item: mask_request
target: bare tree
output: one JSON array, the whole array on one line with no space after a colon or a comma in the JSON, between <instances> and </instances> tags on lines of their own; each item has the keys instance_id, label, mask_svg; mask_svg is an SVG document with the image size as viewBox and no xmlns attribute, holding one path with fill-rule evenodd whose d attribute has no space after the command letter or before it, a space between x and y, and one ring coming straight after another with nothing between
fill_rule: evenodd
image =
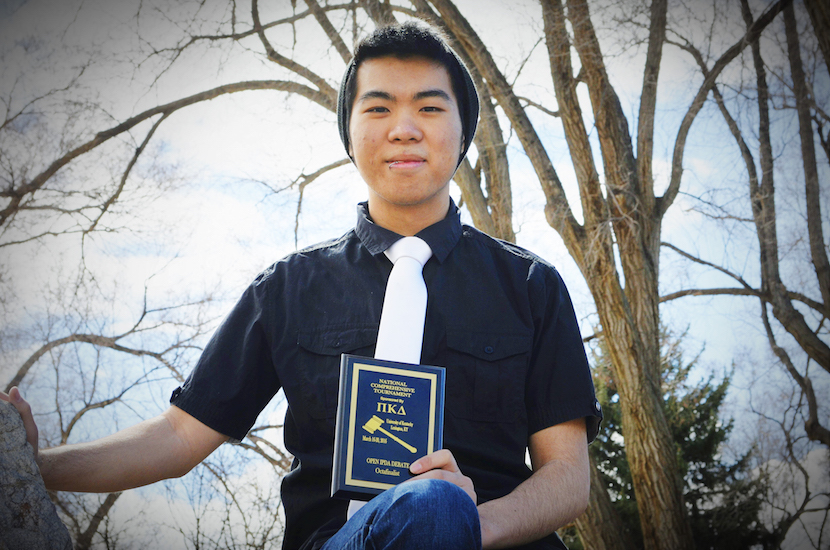
<instances>
[{"instance_id":1,"label":"bare tree","mask_svg":"<svg viewBox=\"0 0 830 550\"><path fill-rule=\"evenodd\" d=\"M814 150L819 144L828 153L823 127L827 120L827 58L823 51L827 37L819 33L826 9L813 2L804 2L807 14L788 4L773 36L764 47L759 39L752 43L745 73L752 80L724 83L713 88L713 97L737 147L746 174L744 195L734 202L732 192L714 192L699 201L699 211L718 222L721 231L750 228L756 243L757 273L741 272L663 243L688 260L726 275L740 285L736 288L685 289L663 297L667 301L684 295L732 295L753 297L759 301L761 326L770 348L792 385L779 396L763 396L774 403L786 398L785 408L774 412L757 404L761 400L753 399L752 409L770 428L761 429L758 444L763 450L758 469L776 488L768 495L769 511L765 548L778 548L797 525L803 533L803 547L819 548L825 545L828 508L824 489L810 491L816 482L816 472L805 467L805 461L830 449L830 434L827 424L828 345L828 278L827 241L824 234L826 195L821 192L821 182L828 177L827 163L818 161ZM693 55L705 76L706 70L702 53L681 38L675 43ZM753 17L747 1L740 2L746 26L753 25ZM763 436L777 429L778 437Z\"/></svg>"},{"instance_id":2,"label":"bare tree","mask_svg":"<svg viewBox=\"0 0 830 550\"><path fill-rule=\"evenodd\" d=\"M623 405L627 453L634 478L646 546L650 548L687 548L692 542L680 491L672 445L660 407L658 342L658 305L659 237L662 218L675 199L681 182L685 138L714 82L714 78L781 9L780 3L768 10L746 36L723 53L699 89L678 132L670 181L666 193L659 198L654 192L651 149L660 60L665 33L666 3L652 3L637 139L637 158L624 112L608 78L598 40L593 29L587 4L569 1L566 15L573 29L572 39L566 32L564 6L554 2L543 2L546 41L559 108L579 185L585 224L579 224L574 218L552 163L504 79L486 59L474 60L485 76L535 167L548 202L546 209L549 223L559 232L592 291L604 333L607 337ZM587 84L604 166L604 187L600 182L579 102L574 92L577 85L570 59L571 43L579 56L581 81ZM486 51L477 41L472 30L457 23L462 44L483 57ZM434 3L443 5L442 18L450 25L463 19L442 1ZM618 253L623 273L618 272L614 253Z\"/></svg>"},{"instance_id":3,"label":"bare tree","mask_svg":"<svg viewBox=\"0 0 830 550\"><path fill-rule=\"evenodd\" d=\"M26 392L52 391L54 410L40 412L42 438L49 447L87 438L98 430L92 427L101 421L116 426L130 417L143 418L156 411L144 401L154 401L152 394L164 388L162 382L172 380L180 384L201 349L199 342L214 323L201 312L209 303L191 303L161 308L148 308L146 296L143 307L129 331L113 336L77 332L47 341L28 358L14 376L14 385L21 384ZM290 467L290 457L279 443L282 425L259 425L252 430L250 441L218 454L199 468L204 470L199 479L207 478L198 489L198 498L191 493L191 508L200 514L195 519L197 530L191 533L185 525L170 526L197 541L203 536L216 548L268 548L279 542L282 531L277 482ZM53 498L74 539L77 548L94 548L103 541L108 548L130 548L139 543L153 518L131 517L128 523L114 521L108 516L123 494L93 495L54 493ZM243 473L253 459L263 457L272 468L271 483L262 484L256 476L245 479ZM60 332L68 325L89 324L89 319L55 319L48 332ZM183 499L175 492L170 493L171 506ZM153 345L164 339L169 341L155 350Z\"/></svg>"},{"instance_id":4,"label":"bare tree","mask_svg":"<svg viewBox=\"0 0 830 550\"><path fill-rule=\"evenodd\" d=\"M733 289L697 289L681 291L665 297L664 301L691 294L703 295L728 294L752 296L760 300L762 325L773 352L803 393L807 412L804 428L809 438L830 448L830 432L820 411L825 407L815 390L813 380L816 375L823 385L830 370L830 348L827 343L826 321L830 314L830 266L824 234L818 164L815 153L815 138L821 138L821 125L813 131L813 120L825 115L820 102L829 98L809 92L814 88L804 72L794 7L790 4L784 8L783 22L788 75L777 74L783 85L781 104L794 107L800 147L797 156L803 169L803 211L798 214L805 222L803 228L817 296L812 298L809 291L796 285L805 285L800 274L792 274L792 282L786 282L778 226L786 216L776 204L776 178L784 176L776 167L771 135L775 130L769 116L772 102L766 67L759 40L752 42L751 55L755 78L757 126L751 130L741 127L717 86L713 91L718 107L739 149L747 175L747 201L750 205L759 254L760 287L754 288L739 274L667 245L690 260L716 269L734 279L742 287ZM807 365L814 364L824 370L810 375L809 370L796 368L792 353L782 346L770 319L770 310L779 327L785 330L797 345L796 352L807 357ZM715 205L707 210L711 217L725 216L732 221L746 218ZM706 74L701 52L685 41L679 44L692 54ZM748 2L742 0L742 10L747 27L754 23ZM753 154L747 132L758 135L758 152ZM820 74L814 75L820 83L826 78Z\"/></svg>"},{"instance_id":5,"label":"bare tree","mask_svg":"<svg viewBox=\"0 0 830 550\"><path fill-rule=\"evenodd\" d=\"M770 481L766 496L763 549L779 549L787 540L791 541L787 547L820 549L826 547L828 521L830 517L830 487L825 474L830 456L826 450L817 447L807 436L802 428L805 419L804 394L797 386L755 382L751 389L750 409L757 419L756 452L756 474Z\"/></svg>"},{"instance_id":6,"label":"bare tree","mask_svg":"<svg viewBox=\"0 0 830 550\"><path fill-rule=\"evenodd\" d=\"M517 185L508 160L511 147L529 160L536 177L532 185L544 195L544 214L580 270L591 293L610 354L623 411L623 427L646 549L692 548L692 539L674 449L661 404L659 340L660 326L660 258L663 222L675 203L684 182L684 158L692 128L711 94L718 95L717 81L784 11L790 0L770 1L729 43L715 42L711 33L700 40L668 25L673 13L665 0L599 6L583 0L542 0L528 7L542 26L533 30L544 53L531 52L510 72L465 15L470 8L445 0L326 2L308 0L278 9L252 0L249 6L216 0L192 8L170 5L136 8L137 29L149 12L177 25L162 37L140 38L135 67L152 67L155 74L150 90L167 75L182 67L189 53L215 48L244 53L262 60L280 79L231 81L197 93L185 94L70 135L48 155L34 157L24 169L14 164L12 154L0 155L5 201L0 212L0 230L6 247L51 237L54 231L29 222L33 215L72 220L64 225L83 237L101 229L101 222L123 198L135 171L163 129L182 112L221 96L255 90L306 99L328 118L335 110L338 81L355 39L370 27L405 18L420 18L442 28L470 68L482 95L481 124L475 143L477 156L464 162L455 176L464 204L476 225L498 237L515 241L513 193ZM605 33L595 25L598 8L636 12L618 21L644 53L637 60L638 90L632 106L626 106L609 73L614 63ZM692 52L706 51L679 121L660 120L660 77L667 43ZM117 141L122 145L110 184L90 193L72 167ZM740 289L773 305L773 315L810 342L821 338L802 329L792 311L790 290L774 291L770 289ZM550 72L553 96L533 97L516 84L525 62L536 55ZM550 115L561 130L570 155L570 166L555 168L555 157L530 113ZM274 190L296 189L301 195L309 183L348 163L342 158L327 158L284 185L267 185ZM21 124L45 99L36 98L15 106L7 100L5 132L26 130ZM671 128L669 171L664 177L656 171L655 127ZM282 468L289 459L273 441L262 441L256 432L244 445ZM592 497L598 525L611 525L601 493ZM574 175L579 199L569 200L561 170ZM319 38L325 36L328 55L319 55ZM66 197L79 199L66 208ZM636 112L636 126L626 113ZM684 6L670 6L683 14ZM80 339L88 333L71 333Z\"/></svg>"}]
</instances>

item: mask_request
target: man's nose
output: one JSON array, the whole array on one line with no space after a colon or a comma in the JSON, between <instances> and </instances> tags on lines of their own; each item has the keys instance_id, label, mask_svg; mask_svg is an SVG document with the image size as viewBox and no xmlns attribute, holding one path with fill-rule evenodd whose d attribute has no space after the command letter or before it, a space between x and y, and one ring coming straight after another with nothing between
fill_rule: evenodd
<instances>
[{"instance_id":1,"label":"man's nose","mask_svg":"<svg viewBox=\"0 0 830 550\"><path fill-rule=\"evenodd\" d=\"M396 118L389 134L390 141L418 141L422 139L423 135L420 127L414 117L408 113L401 113Z\"/></svg>"}]
</instances>

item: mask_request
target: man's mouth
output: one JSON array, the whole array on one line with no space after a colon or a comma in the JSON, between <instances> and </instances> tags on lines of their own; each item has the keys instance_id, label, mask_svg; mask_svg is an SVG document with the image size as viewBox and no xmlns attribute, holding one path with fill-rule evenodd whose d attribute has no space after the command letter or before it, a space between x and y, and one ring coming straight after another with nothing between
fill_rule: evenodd
<instances>
[{"instance_id":1,"label":"man's mouth","mask_svg":"<svg viewBox=\"0 0 830 550\"><path fill-rule=\"evenodd\" d=\"M392 168L400 169L411 168L416 167L421 165L426 162L423 158L415 156L406 155L404 156L395 157L387 162L391 169Z\"/></svg>"}]
</instances>

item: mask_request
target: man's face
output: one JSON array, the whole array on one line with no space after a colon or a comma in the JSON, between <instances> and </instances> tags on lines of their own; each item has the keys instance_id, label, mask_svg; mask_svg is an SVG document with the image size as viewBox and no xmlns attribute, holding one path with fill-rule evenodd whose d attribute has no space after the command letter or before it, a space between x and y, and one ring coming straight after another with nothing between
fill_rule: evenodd
<instances>
[{"instance_id":1,"label":"man's face","mask_svg":"<svg viewBox=\"0 0 830 550\"><path fill-rule=\"evenodd\" d=\"M462 145L462 124L448 73L442 65L426 58L410 58L382 57L364 61L357 71L357 88L349 126L350 138L350 151L360 174L369 186L369 208L374 218L382 209L386 212L403 212L402 208L443 208L442 217L446 212L449 194L448 186L456 168Z\"/></svg>"}]
</instances>

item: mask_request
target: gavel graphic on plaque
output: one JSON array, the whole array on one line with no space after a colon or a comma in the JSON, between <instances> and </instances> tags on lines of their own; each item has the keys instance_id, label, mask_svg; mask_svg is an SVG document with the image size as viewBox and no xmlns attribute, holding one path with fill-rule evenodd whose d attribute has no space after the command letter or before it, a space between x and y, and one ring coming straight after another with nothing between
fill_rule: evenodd
<instances>
[{"instance_id":1,"label":"gavel graphic on plaque","mask_svg":"<svg viewBox=\"0 0 830 550\"><path fill-rule=\"evenodd\" d=\"M417 449L389 432L382 427L383 420L374 414L363 427L363 428L371 434L375 434L375 431L379 431L393 439L412 453L416 453Z\"/></svg>"}]
</instances>

